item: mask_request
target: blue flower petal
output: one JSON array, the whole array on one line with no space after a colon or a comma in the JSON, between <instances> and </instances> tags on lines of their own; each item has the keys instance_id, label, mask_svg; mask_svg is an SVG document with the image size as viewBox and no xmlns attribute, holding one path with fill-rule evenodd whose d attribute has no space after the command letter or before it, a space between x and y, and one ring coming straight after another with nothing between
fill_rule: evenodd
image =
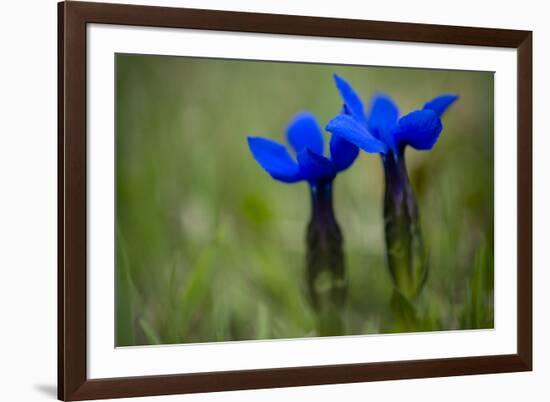
<instances>
[{"instance_id":1,"label":"blue flower petal","mask_svg":"<svg viewBox=\"0 0 550 402\"><path fill-rule=\"evenodd\" d=\"M397 142L400 146L405 145L409 145L418 150L428 150L432 148L436 142L442 130L442 124L440 118L433 110L427 109L428 110L414 111L404 116L399 120L396 135Z\"/></svg>"},{"instance_id":2,"label":"blue flower petal","mask_svg":"<svg viewBox=\"0 0 550 402\"><path fill-rule=\"evenodd\" d=\"M298 161L302 174L308 181L313 182L320 180L333 180L336 174L336 170L332 162L328 158L313 152L307 147L298 154Z\"/></svg>"},{"instance_id":3,"label":"blue flower petal","mask_svg":"<svg viewBox=\"0 0 550 402\"><path fill-rule=\"evenodd\" d=\"M342 171L350 167L353 163L357 157L359 153L359 148L355 145L351 143L339 135L333 134L330 141L330 147L331 159L333 163L338 171Z\"/></svg>"},{"instance_id":4,"label":"blue flower petal","mask_svg":"<svg viewBox=\"0 0 550 402\"><path fill-rule=\"evenodd\" d=\"M368 117L368 128L372 135L386 143L389 147L393 147L394 140L393 136L395 131L395 127L399 116L399 110L397 106L390 97L382 94L380 94L375 96L371 102L371 106Z\"/></svg>"},{"instance_id":5,"label":"blue flower petal","mask_svg":"<svg viewBox=\"0 0 550 402\"><path fill-rule=\"evenodd\" d=\"M296 115L287 127L287 138L297 154L301 152L306 147L310 149L314 152L323 155L324 141L322 132L315 118L311 113L304 112Z\"/></svg>"},{"instance_id":6,"label":"blue flower petal","mask_svg":"<svg viewBox=\"0 0 550 402\"><path fill-rule=\"evenodd\" d=\"M440 117L442 116L449 106L453 104L459 97L456 95L452 95L446 94L448 95L442 95L437 97L426 103L423 108L425 110L432 110Z\"/></svg>"},{"instance_id":7,"label":"blue flower petal","mask_svg":"<svg viewBox=\"0 0 550 402\"><path fill-rule=\"evenodd\" d=\"M341 114L333 118L327 125L325 129L335 135L339 135L349 142L353 144L367 152L376 153L386 153L388 147L369 133L365 126L361 124L351 116Z\"/></svg>"},{"instance_id":8,"label":"blue flower petal","mask_svg":"<svg viewBox=\"0 0 550 402\"><path fill-rule=\"evenodd\" d=\"M343 104L342 105L340 113L346 115L350 115L350 116L352 115L349 109L346 105L345 103Z\"/></svg>"},{"instance_id":9,"label":"blue flower petal","mask_svg":"<svg viewBox=\"0 0 550 402\"><path fill-rule=\"evenodd\" d=\"M334 73L334 79L337 87L343 99L348 112L354 117L361 122L366 124L366 118L363 104L361 99L348 82L339 76Z\"/></svg>"},{"instance_id":10,"label":"blue flower petal","mask_svg":"<svg viewBox=\"0 0 550 402\"><path fill-rule=\"evenodd\" d=\"M255 159L260 165L264 169L275 179L288 183L293 183L304 179L300 172L298 164L292 158L284 146L272 140L260 137L247 137L248 145Z\"/></svg>"}]
</instances>

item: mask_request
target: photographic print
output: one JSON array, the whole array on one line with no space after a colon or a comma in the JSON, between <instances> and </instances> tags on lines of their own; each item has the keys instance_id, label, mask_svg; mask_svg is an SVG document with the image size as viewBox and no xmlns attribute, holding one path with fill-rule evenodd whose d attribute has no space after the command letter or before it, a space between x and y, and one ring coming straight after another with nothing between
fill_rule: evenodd
<instances>
[{"instance_id":1,"label":"photographic print","mask_svg":"<svg viewBox=\"0 0 550 402\"><path fill-rule=\"evenodd\" d=\"M116 346L129 346L482 329L494 328L493 269L494 207L493 184L494 72L316 64L125 54L115 55L116 170L116 236Z\"/></svg>"},{"instance_id":2,"label":"photographic print","mask_svg":"<svg viewBox=\"0 0 550 402\"><path fill-rule=\"evenodd\" d=\"M70 1L58 3L58 399L76 400L302 386L523 371L532 371L532 31L454 26Z\"/></svg>"}]
</instances>

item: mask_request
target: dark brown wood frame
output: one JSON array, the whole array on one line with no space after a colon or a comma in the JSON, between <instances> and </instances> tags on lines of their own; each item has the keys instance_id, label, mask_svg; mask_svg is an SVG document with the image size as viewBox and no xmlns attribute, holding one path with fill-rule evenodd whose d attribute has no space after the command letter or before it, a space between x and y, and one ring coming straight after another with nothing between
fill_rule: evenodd
<instances>
[{"instance_id":1,"label":"dark brown wood frame","mask_svg":"<svg viewBox=\"0 0 550 402\"><path fill-rule=\"evenodd\" d=\"M58 306L58 397L62 400L76 400L296 386L505 372L532 371L532 32L526 31L371 21L172 8L98 3L71 2L58 3ZM303 367L120 378L88 379L86 369L86 326L87 212L86 143L86 26L90 23L180 28L365 39L500 47L517 49L517 104L518 120L517 135L518 181L517 202L518 254L517 277L517 354L390 362Z\"/></svg>"}]
</instances>

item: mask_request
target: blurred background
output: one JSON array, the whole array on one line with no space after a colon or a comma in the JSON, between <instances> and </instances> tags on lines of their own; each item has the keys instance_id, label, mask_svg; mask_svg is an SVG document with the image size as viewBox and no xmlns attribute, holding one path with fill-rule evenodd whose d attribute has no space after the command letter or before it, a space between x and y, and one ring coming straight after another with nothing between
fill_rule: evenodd
<instances>
[{"instance_id":1,"label":"blurred background","mask_svg":"<svg viewBox=\"0 0 550 402\"><path fill-rule=\"evenodd\" d=\"M403 114L420 107L428 100L442 93L457 93L461 98L443 117L444 129L433 151L423 152L407 149L407 166L418 201L424 237L430 253L430 274L418 304L421 321L415 331L493 328L493 73L395 68L341 66L118 54L116 60L116 346L303 337L315 336L315 314L307 299L304 268L304 237L311 207L307 183L285 184L273 180L253 159L246 144L246 135L260 135L284 142L285 126L298 111L313 111L322 127L341 109L341 101L331 77L336 72L350 82L367 103L375 92L391 94ZM384 184L380 157L362 152L352 168L338 176L334 186L336 215L343 233L349 282L349 298L343 317L347 335L395 332L390 304L392 285L385 261L382 203Z\"/></svg>"}]
</instances>

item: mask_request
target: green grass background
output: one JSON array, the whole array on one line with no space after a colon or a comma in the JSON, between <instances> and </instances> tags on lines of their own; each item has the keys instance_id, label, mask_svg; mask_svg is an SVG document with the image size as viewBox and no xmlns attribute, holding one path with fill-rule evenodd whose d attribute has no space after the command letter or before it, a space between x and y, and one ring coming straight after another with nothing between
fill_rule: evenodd
<instances>
[{"instance_id":1,"label":"green grass background","mask_svg":"<svg viewBox=\"0 0 550 402\"><path fill-rule=\"evenodd\" d=\"M340 66L155 56L116 55L116 346L300 337L315 336L315 317L306 297L304 277L304 239L310 204L307 183L284 184L271 179L253 160L246 143L246 135L260 135L283 141L286 124L298 111L313 111L322 127L339 111L342 103L331 78L334 72L343 76L357 89L366 103L377 90L391 94L405 114L442 92L460 94L460 99L443 118L444 131L431 152L407 151L408 170L418 199L424 236L430 251L431 272L417 307L422 320L415 331L484 328L493 327L493 73L395 68ZM350 287L347 308L342 312L347 334L369 334L395 331L390 304L392 286L384 258L382 203L384 185L380 157L362 152L355 164L335 180L335 208L343 233Z\"/></svg>"}]
</instances>

